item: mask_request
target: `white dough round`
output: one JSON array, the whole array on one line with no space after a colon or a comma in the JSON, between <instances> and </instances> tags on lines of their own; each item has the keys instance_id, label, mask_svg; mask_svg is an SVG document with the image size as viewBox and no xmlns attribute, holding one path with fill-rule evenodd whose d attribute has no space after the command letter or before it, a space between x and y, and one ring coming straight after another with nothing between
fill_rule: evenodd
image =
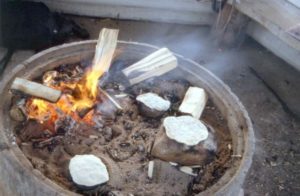
<instances>
[{"instance_id":1,"label":"white dough round","mask_svg":"<svg viewBox=\"0 0 300 196\"><path fill-rule=\"evenodd\" d=\"M201 121L190 116L181 116L177 117L168 117L164 119L163 124L166 131L166 134L169 138L181 143L191 146L197 145L198 143L208 138L208 130L204 124Z\"/></svg>"},{"instance_id":2,"label":"white dough round","mask_svg":"<svg viewBox=\"0 0 300 196\"><path fill-rule=\"evenodd\" d=\"M78 185L82 186L91 187L102 184L108 181L109 179L109 175L105 164L101 161L102 160L94 155L75 155L70 161L69 165L69 169L73 182Z\"/></svg>"},{"instance_id":3,"label":"white dough round","mask_svg":"<svg viewBox=\"0 0 300 196\"><path fill-rule=\"evenodd\" d=\"M170 107L171 104L170 101L166 100L154 93L147 93L139 95L136 98L136 100L142 103L151 109L153 109L159 111L167 111Z\"/></svg>"}]
</instances>

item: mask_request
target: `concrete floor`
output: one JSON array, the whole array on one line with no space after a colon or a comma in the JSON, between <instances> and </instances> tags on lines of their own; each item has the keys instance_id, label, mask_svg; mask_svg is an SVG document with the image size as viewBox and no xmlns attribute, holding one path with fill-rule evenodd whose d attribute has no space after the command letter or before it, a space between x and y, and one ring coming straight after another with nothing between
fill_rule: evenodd
<instances>
[{"instance_id":1,"label":"concrete floor","mask_svg":"<svg viewBox=\"0 0 300 196\"><path fill-rule=\"evenodd\" d=\"M228 50L224 50L215 46L210 34L210 28L204 27L181 25L144 22L111 20L107 19L97 19L73 16L72 18L90 32L92 39L97 39L99 31L102 27L118 28L120 31L119 39L123 40L150 43L154 45L167 47L175 52L192 59L201 64L222 79L225 83L229 85L233 91L240 99L248 111L254 125L256 140L256 148L252 167L244 185L245 195L257 196L260 195L300 195L300 121L296 119L284 110L281 104L276 97L250 69L249 67L253 64L257 65L262 64L270 66L276 64L284 67L288 65L284 62L269 52L250 38L246 39L243 45L239 48ZM13 58L8 67L7 71L16 64L24 60L34 53L31 51L20 51L14 54Z\"/></svg>"}]
</instances>

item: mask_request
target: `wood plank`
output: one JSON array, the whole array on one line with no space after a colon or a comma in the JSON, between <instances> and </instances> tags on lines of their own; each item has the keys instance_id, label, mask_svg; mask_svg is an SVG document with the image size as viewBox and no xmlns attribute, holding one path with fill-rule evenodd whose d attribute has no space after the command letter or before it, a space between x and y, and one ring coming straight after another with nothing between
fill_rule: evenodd
<instances>
[{"instance_id":1,"label":"wood plank","mask_svg":"<svg viewBox=\"0 0 300 196\"><path fill-rule=\"evenodd\" d=\"M300 51L297 50L292 47L280 39L269 31L264 27L256 22L252 21L248 27L247 32L248 34L265 47L269 49L271 51L276 55L281 58L294 67L298 70L300 71Z\"/></svg>"},{"instance_id":2,"label":"wood plank","mask_svg":"<svg viewBox=\"0 0 300 196\"><path fill-rule=\"evenodd\" d=\"M135 20L141 20L184 24L213 25L216 15L211 8L211 1L205 0L151 0L153 1L141 0L138 1L134 0L55 0L57 1L49 0L33 0L31 1L44 2L51 10L71 14L88 16L116 18Z\"/></svg>"},{"instance_id":3,"label":"wood plank","mask_svg":"<svg viewBox=\"0 0 300 196\"><path fill-rule=\"evenodd\" d=\"M295 37L290 35L287 31L296 26L300 24L300 12L298 8L283 0L244 0L239 3L235 4L236 8L240 11L259 23L271 32L290 46L300 51L300 41L295 38Z\"/></svg>"}]
</instances>

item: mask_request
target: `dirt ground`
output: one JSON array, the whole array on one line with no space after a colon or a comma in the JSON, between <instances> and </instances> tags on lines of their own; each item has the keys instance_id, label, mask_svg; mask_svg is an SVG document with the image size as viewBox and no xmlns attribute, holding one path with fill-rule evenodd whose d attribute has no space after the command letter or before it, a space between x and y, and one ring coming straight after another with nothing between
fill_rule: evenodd
<instances>
[{"instance_id":1,"label":"dirt ground","mask_svg":"<svg viewBox=\"0 0 300 196\"><path fill-rule=\"evenodd\" d=\"M84 17L71 17L75 20L89 31L92 39L97 39L99 31L102 27L119 28L120 32L119 39L130 41L143 42L159 46L165 46L175 52L192 59L201 64L222 79L233 91L237 95L248 111L254 125L256 140L256 148L252 166L244 185L244 193L251 196L262 195L268 196L279 195L300 195L300 121L298 120L285 110L280 102L258 77L253 73L249 67L254 64L262 64L270 66L276 64L282 66L289 66L286 63L265 49L253 40L248 37L239 48L229 50L216 47L211 37L210 28L205 27L145 22L126 21L103 19L96 19ZM18 51L13 57L7 71L14 65L24 60L34 53L30 51Z\"/></svg>"}]
</instances>

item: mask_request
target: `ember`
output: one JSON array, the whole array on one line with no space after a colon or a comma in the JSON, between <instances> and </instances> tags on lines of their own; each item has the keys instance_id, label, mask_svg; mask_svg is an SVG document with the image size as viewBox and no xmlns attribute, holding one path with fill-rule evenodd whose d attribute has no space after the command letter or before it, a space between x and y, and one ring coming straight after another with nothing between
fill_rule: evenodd
<instances>
[{"instance_id":1,"label":"ember","mask_svg":"<svg viewBox=\"0 0 300 196\"><path fill-rule=\"evenodd\" d=\"M35 119L39 121L40 123L44 123L46 122L54 128L54 124L57 119L66 115L71 116L74 120L79 121L79 120L88 124L94 124L92 117L93 117L93 111L91 111L82 118L79 115L76 111L76 100L74 100L72 96L64 95L59 99L60 100L56 103L52 103L36 98L30 98L26 103L27 114L30 119Z\"/></svg>"}]
</instances>

